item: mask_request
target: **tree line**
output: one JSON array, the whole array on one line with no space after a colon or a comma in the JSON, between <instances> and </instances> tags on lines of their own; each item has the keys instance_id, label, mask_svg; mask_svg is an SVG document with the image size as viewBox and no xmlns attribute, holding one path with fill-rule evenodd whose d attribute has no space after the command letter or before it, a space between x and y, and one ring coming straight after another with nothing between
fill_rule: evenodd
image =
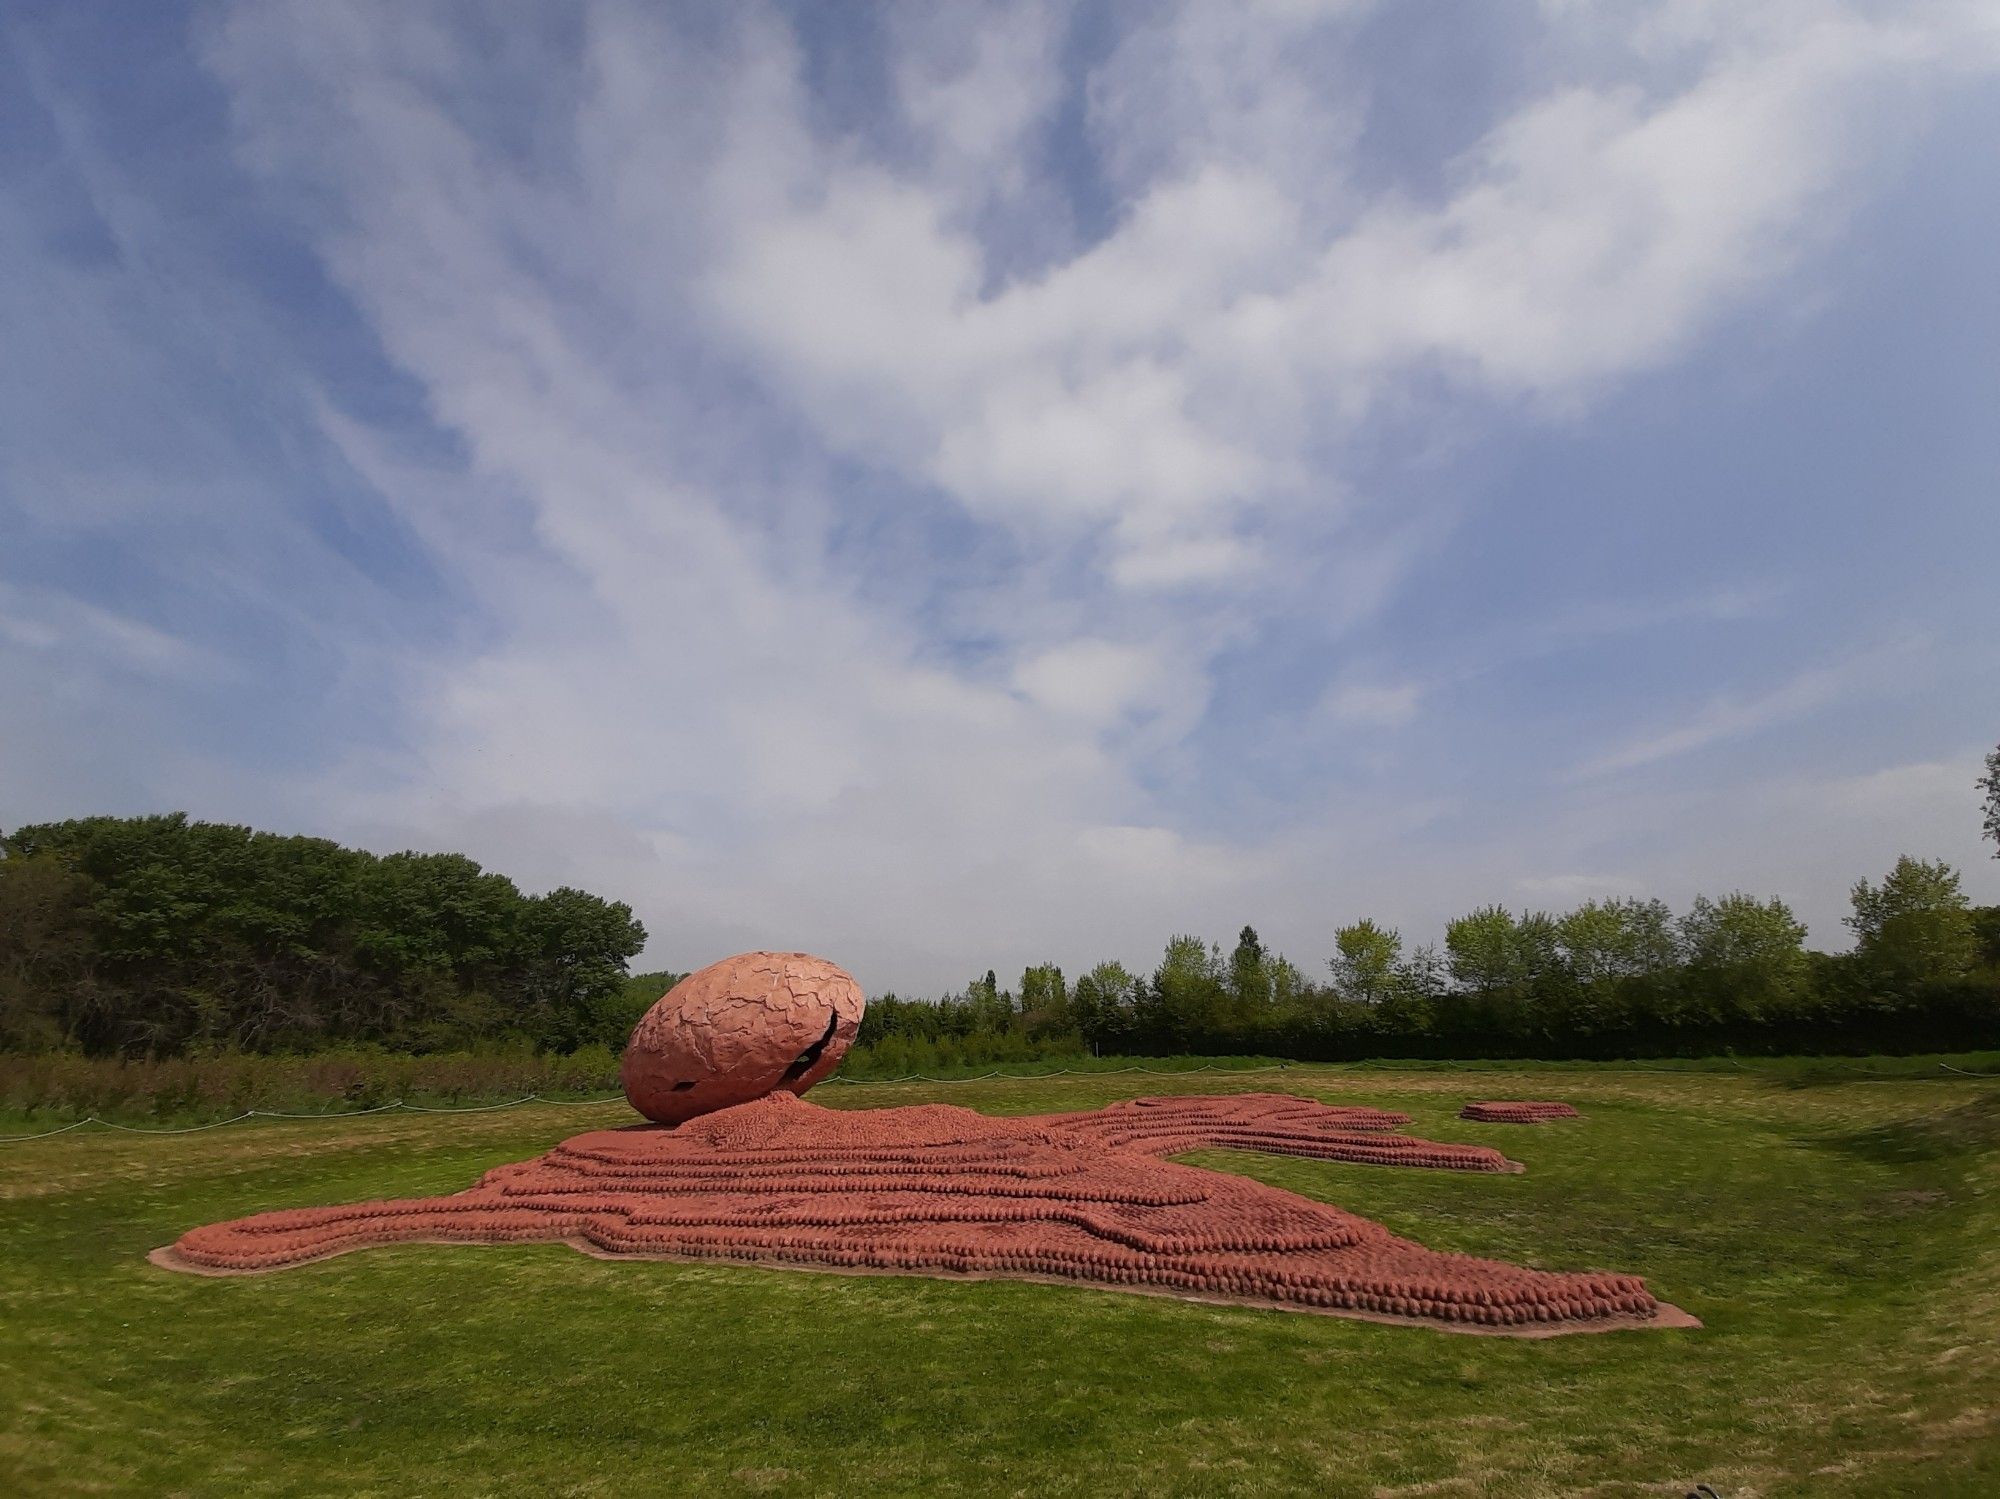
<instances>
[{"instance_id":1,"label":"tree line","mask_svg":"<svg viewBox=\"0 0 2000 1499\"><path fill-rule=\"evenodd\" d=\"M404 852L383 857L312 837L282 836L174 815L95 817L21 827L0 840L0 1049L73 1049L96 1055L171 1056L204 1049L300 1050L370 1041L412 1050L446 1050L504 1037L563 1052L595 1042L621 1047L637 1014L625 968L646 937L629 906L566 887L532 897L464 855Z\"/></svg>"},{"instance_id":2,"label":"tree line","mask_svg":"<svg viewBox=\"0 0 2000 1499\"><path fill-rule=\"evenodd\" d=\"M938 1001L885 994L870 1001L859 1040L874 1071L1072 1054L1480 1057L1602 1057L1716 1053L1962 1050L2000 1045L2000 907L1973 908L1948 865L1905 857L1878 883L1862 879L1852 890L1853 951L1835 956L1806 950L1804 927L1782 901L1736 893L1674 912L1661 900L1593 900L1561 914L1482 907L1448 924L1442 945L1406 945L1397 930L1368 918L1334 929L1325 961L1306 968L1268 949L1250 926L1228 952L1193 936L1174 936L1150 973L1105 961L1070 982L1055 964L1031 966L1010 989L991 971ZM159 1058L222 1050L300 1052L359 1043L427 1053L505 1042L565 1053L596 1044L618 1050L642 1011L677 979L673 973L626 974L646 935L627 905L566 887L533 897L463 855L369 852L176 815L97 817L23 827L0 839L0 1050ZM1987 776L1989 829L2000 842L2000 750Z\"/></svg>"},{"instance_id":3,"label":"tree line","mask_svg":"<svg viewBox=\"0 0 2000 1499\"><path fill-rule=\"evenodd\" d=\"M1368 918L1338 928L1317 975L1267 948L1251 926L1228 952L1191 935L1172 938L1150 974L1105 961L1069 983L1054 964L1030 967L1014 989L1002 989L992 971L938 1002L884 996L871 1002L859 1039L878 1058L984 1060L1086 1047L1099 1054L1267 1054L1311 1060L1346 1060L1370 1056L1579 1058L1748 1052L1901 1052L2000 1046L2000 907L1974 908L1948 865L1905 857L1878 883L1863 879L1852 890L1853 951L1836 955L1807 950L1804 926L1782 900L1741 894L1698 898L1678 916L1662 900L1591 900L1565 913L1515 912L1490 904L1448 923L1443 944L1407 947L1397 931Z\"/></svg>"}]
</instances>

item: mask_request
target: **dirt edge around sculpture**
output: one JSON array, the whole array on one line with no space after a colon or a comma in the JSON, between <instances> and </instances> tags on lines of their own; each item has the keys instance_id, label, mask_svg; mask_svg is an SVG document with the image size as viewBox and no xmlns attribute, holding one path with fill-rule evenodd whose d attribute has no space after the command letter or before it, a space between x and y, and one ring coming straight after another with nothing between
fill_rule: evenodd
<instances>
[{"instance_id":1,"label":"dirt edge around sculpture","mask_svg":"<svg viewBox=\"0 0 2000 1499\"><path fill-rule=\"evenodd\" d=\"M1331 1318L1462 1335L1526 1339L1543 1339L1605 1332L1703 1329L1704 1323L1675 1304L1657 1300L1655 1315L1605 1318L1588 1323L1560 1323L1502 1326L1444 1322L1418 1316L1402 1316L1356 1308L1319 1307L1208 1293L1185 1293L1139 1286L1118 1286L1051 1275L986 1272L916 1271L836 1266L778 1259L748 1260L660 1253L630 1254L607 1251L579 1237L503 1244L440 1237L346 1246L281 1266L255 1269L217 1268L181 1258L172 1244L149 1251L147 1261L156 1267L177 1273L221 1280L256 1279L288 1269L329 1262L358 1252L401 1247L536 1247L554 1244L604 1262L658 1263L864 1278L941 1280L960 1283L1018 1282L1114 1296L1139 1295L1182 1303Z\"/></svg>"},{"instance_id":2,"label":"dirt edge around sculpture","mask_svg":"<svg viewBox=\"0 0 2000 1499\"><path fill-rule=\"evenodd\" d=\"M1270 1094L1136 1099L1084 1114L996 1118L941 1104L854 1111L824 1109L783 1091L673 1128L643 1126L578 1134L539 1158L489 1170L474 1187L447 1196L271 1212L195 1230L150 1258L164 1269L250 1275L389 1243L568 1243L600 1259L639 1258L958 1279L1015 1279L1512 1336L1700 1324L1652 1296L1638 1277L1600 1272L1551 1272L1429 1250L1347 1210L1239 1176L1166 1159L1210 1147L1489 1174L1519 1168L1491 1147L1423 1140L1397 1133L1409 1116Z\"/></svg>"}]
</instances>

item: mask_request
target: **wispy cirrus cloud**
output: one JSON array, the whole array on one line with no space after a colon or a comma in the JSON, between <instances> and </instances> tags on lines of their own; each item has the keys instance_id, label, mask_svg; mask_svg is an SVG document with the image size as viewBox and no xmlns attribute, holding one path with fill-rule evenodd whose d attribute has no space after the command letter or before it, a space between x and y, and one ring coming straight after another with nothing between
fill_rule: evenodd
<instances>
[{"instance_id":1,"label":"wispy cirrus cloud","mask_svg":"<svg viewBox=\"0 0 2000 1499\"><path fill-rule=\"evenodd\" d=\"M0 635L28 651L68 654L88 654L150 677L199 678L229 671L232 665L225 657L187 639L115 611L95 606L63 592L0 583Z\"/></svg>"},{"instance_id":2,"label":"wispy cirrus cloud","mask_svg":"<svg viewBox=\"0 0 2000 1499\"><path fill-rule=\"evenodd\" d=\"M1911 641L1872 650L1836 664L1810 668L1764 690L1746 695L1725 695L1711 699L1682 722L1638 736L1582 763L1576 773L1592 777L1631 770L1696 752L1794 720L1882 684L1887 671L1921 653L1923 642Z\"/></svg>"},{"instance_id":3,"label":"wispy cirrus cloud","mask_svg":"<svg viewBox=\"0 0 2000 1499\"><path fill-rule=\"evenodd\" d=\"M1979 86L2000 59L1979 7L1849 5L1526 9L1497 18L1508 78L1469 102L1438 96L1440 154L1412 162L1386 148L1380 60L1428 55L1396 30L1431 23L1369 4L1113 7L1095 28L1054 4L887 10L876 25L749 4L702 17L606 2L496 30L449 9L319 3L216 6L174 32L214 131L186 197L128 159L144 122L117 122L51 38L39 88L80 198L19 186L0 225L24 266L9 303L40 343L79 342L57 379L9 385L4 497L38 545L35 609L76 619L63 650L108 658L134 645L82 620L116 618L339 711L307 713L248 770L147 783L376 842L465 846L526 877L606 886L640 903L677 961L759 941L833 949L878 983L935 987L967 963L1145 953L1167 929L1269 920L1304 935L1340 904L1391 897L1416 914L1563 870L1608 868L1557 775L1500 749L1586 692L1527 699L1549 657L1615 685L1635 651L1697 621L1777 630L1787 614L1735 559L1621 597L1584 576L1523 621L1436 574L1480 505L1517 504L1438 483L1439 450L1573 428L1797 285L1885 184L1955 85ZM1780 641L1734 671L1731 692L1684 671L1642 708L1609 700L1585 726L1583 780L1604 786L1781 728L1881 685L1882 672ZM1458 558L1475 579L1520 557ZM1443 620L1439 590L1465 593L1465 617Z\"/></svg>"}]
</instances>

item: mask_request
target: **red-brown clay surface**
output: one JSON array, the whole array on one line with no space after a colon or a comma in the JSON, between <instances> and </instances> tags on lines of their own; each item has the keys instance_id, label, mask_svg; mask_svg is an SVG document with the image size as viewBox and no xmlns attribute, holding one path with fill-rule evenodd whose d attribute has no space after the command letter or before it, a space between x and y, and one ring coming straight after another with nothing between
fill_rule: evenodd
<instances>
[{"instance_id":1,"label":"red-brown clay surface","mask_svg":"<svg viewBox=\"0 0 2000 1499\"><path fill-rule=\"evenodd\" d=\"M1555 1101L1479 1101L1467 1103L1458 1114L1460 1118L1479 1122L1500 1123L1535 1124L1551 1120L1579 1118L1577 1110L1569 1104Z\"/></svg>"},{"instance_id":2,"label":"red-brown clay surface","mask_svg":"<svg viewBox=\"0 0 2000 1499\"><path fill-rule=\"evenodd\" d=\"M723 1107L748 1103L780 1088L799 1095L834 1071L857 1033L865 1006L862 991L851 975L827 960L802 953L752 952L725 959L688 976L655 1003L636 1026L621 1060L621 1082L632 1106L649 1119L673 1125Z\"/></svg>"},{"instance_id":3,"label":"red-brown clay surface","mask_svg":"<svg viewBox=\"0 0 2000 1499\"><path fill-rule=\"evenodd\" d=\"M1000 1119L945 1105L836 1112L781 1091L669 1128L642 1126L577 1135L538 1159L490 1170L474 1188L449 1196L274 1212L193 1230L154 1259L173 1268L210 1272L265 1271L385 1242L569 1242L603 1255L712 1259L859 1271L1046 1279L1514 1334L1694 1324L1627 1274L1543 1272L1424 1248L1345 1210L1251 1180L1161 1159L1204 1146L1278 1152L1331 1160L1490 1172L1519 1169L1490 1147L1424 1141L1395 1133L1407 1116L1268 1094L1137 1099L1085 1114Z\"/></svg>"}]
</instances>

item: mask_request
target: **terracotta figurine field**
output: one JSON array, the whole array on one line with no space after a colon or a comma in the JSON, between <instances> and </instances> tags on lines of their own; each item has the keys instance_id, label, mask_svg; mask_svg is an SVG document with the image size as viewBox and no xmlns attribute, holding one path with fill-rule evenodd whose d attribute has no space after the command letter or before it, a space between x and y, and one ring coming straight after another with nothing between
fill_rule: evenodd
<instances>
[{"instance_id":1,"label":"terracotta figurine field","mask_svg":"<svg viewBox=\"0 0 2000 1499\"><path fill-rule=\"evenodd\" d=\"M860 988L835 965L801 954L751 953L716 964L675 986L636 1028L623 1067L629 1100L655 1122L575 1136L539 1158L489 1171L474 1187L448 1196L281 1210L192 1230L153 1258L169 1268L211 1273L271 1271L363 1247L408 1242L568 1242L594 1255L721 1260L858 1272L1055 1279L1121 1289L1417 1323L1456 1330L1526 1334L1694 1324L1630 1274L1543 1271L1428 1249L1332 1204L1164 1158L1202 1148L1239 1149L1373 1165L1495 1173L1522 1169L1491 1147L1427 1141L1399 1133L1409 1116L1273 1094L1134 1099L1086 1113L997 1118L942 1104L869 1110L828 1110L797 1096L835 1069L861 1020Z\"/></svg>"}]
</instances>

